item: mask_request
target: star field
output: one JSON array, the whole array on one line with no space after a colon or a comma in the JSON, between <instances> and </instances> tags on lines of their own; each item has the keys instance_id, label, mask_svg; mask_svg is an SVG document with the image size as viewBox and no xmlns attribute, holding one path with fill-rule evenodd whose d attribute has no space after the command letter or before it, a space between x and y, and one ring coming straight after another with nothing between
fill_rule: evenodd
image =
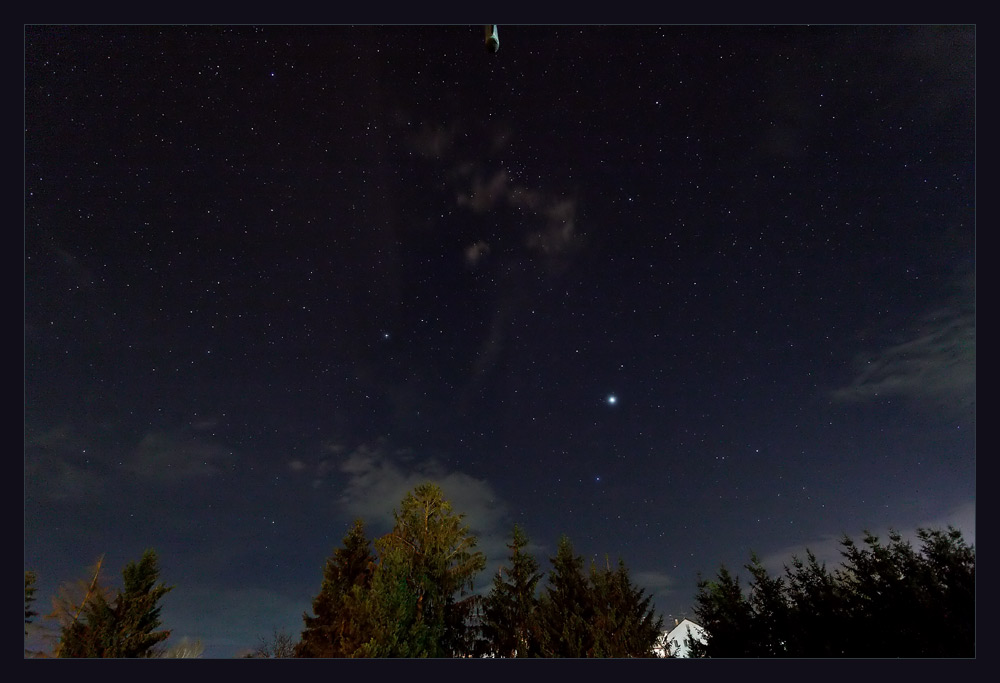
<instances>
[{"instance_id":1,"label":"star field","mask_svg":"<svg viewBox=\"0 0 1000 683\"><path fill-rule=\"evenodd\" d=\"M25 30L24 564L38 573L40 604L104 553L112 574L153 546L172 591L164 601L163 622L178 638L202 639L209 657L233 657L276 629L298 636L327 558L357 516L377 535L389 529L393 508L413 485L433 478L476 531L489 562L480 587L487 587L514 522L522 525L544 570L563 532L584 557L621 557L667 619L691 616L697 575L742 566L753 549L773 569L808 547L833 565L839 535L955 523L975 542L975 31L973 27L500 26L500 51L485 52L481 26L28 26Z\"/></svg>"}]
</instances>

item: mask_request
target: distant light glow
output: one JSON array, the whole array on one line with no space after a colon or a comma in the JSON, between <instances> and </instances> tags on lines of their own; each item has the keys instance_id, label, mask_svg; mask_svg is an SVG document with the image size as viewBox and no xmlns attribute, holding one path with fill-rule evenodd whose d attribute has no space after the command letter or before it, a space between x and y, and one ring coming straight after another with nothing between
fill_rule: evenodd
<instances>
[{"instance_id":1,"label":"distant light glow","mask_svg":"<svg viewBox=\"0 0 1000 683\"><path fill-rule=\"evenodd\" d=\"M618 399L617 399L616 395L612 394L609 394L606 399L606 402L610 405L614 405L616 404Z\"/></svg>"}]
</instances>

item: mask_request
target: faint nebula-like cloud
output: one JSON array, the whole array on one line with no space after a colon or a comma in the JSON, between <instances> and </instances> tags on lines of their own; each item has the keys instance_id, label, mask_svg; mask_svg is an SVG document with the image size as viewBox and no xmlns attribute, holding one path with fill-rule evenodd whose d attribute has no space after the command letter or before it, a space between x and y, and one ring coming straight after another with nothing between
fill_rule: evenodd
<instances>
[{"instance_id":1,"label":"faint nebula-like cloud","mask_svg":"<svg viewBox=\"0 0 1000 683\"><path fill-rule=\"evenodd\" d=\"M415 134L411 136L410 141L412 148L424 157L435 159L445 156L453 145L456 133L453 128L441 126L423 126Z\"/></svg>"},{"instance_id":2,"label":"faint nebula-like cloud","mask_svg":"<svg viewBox=\"0 0 1000 683\"><path fill-rule=\"evenodd\" d=\"M512 182L506 170L502 169L487 177L468 166L466 173L471 176L460 189L456 201L458 205L477 213L484 213L502 206L513 208L529 219L523 222L522 244L529 252L542 257L563 256L571 253L584 243L576 228L577 201L573 198L528 187Z\"/></svg>"},{"instance_id":3,"label":"faint nebula-like cloud","mask_svg":"<svg viewBox=\"0 0 1000 683\"><path fill-rule=\"evenodd\" d=\"M425 158L442 161L451 166L450 177L457 205L479 215L505 207L518 211L525 220L518 222L522 244L529 252L549 260L554 256L565 256L582 245L583 241L577 230L577 199L538 187L516 182L507 168L490 166L487 162L463 158L463 150L456 147L458 133L454 127L426 126L410 137L412 149ZM490 147L493 153L501 151L509 142L510 132L505 130L492 133ZM467 260L482 255L482 250L466 250ZM486 244L480 240L475 244Z\"/></svg>"},{"instance_id":4,"label":"faint nebula-like cloud","mask_svg":"<svg viewBox=\"0 0 1000 683\"><path fill-rule=\"evenodd\" d=\"M479 240L465 249L465 257L467 265L471 267L478 265L482 258L489 254L490 250L489 244L483 240Z\"/></svg>"},{"instance_id":5,"label":"faint nebula-like cloud","mask_svg":"<svg viewBox=\"0 0 1000 683\"><path fill-rule=\"evenodd\" d=\"M471 188L465 189L456 196L457 205L469 208L475 212L479 213L491 210L502 200L508 196L508 181L507 172L501 169L493 174L492 177L484 178L477 174L471 181Z\"/></svg>"},{"instance_id":6,"label":"faint nebula-like cloud","mask_svg":"<svg viewBox=\"0 0 1000 683\"><path fill-rule=\"evenodd\" d=\"M492 290L483 295L493 299L492 314L471 362L471 380L458 394L466 399L475 396L481 382L497 365L509 343L511 327L518 314L539 292L538 284L544 279L558 277L567 271L586 244L586 238L579 228L579 198L571 193L552 188L566 185L566 179L551 179L532 174L518 165L517 154L510 150L514 139L510 128L500 123L478 127L473 134L457 126L422 126L409 136L410 151L438 168L442 191L453 198L454 205L467 219L462 255L466 267L484 273L483 283Z\"/></svg>"}]
</instances>

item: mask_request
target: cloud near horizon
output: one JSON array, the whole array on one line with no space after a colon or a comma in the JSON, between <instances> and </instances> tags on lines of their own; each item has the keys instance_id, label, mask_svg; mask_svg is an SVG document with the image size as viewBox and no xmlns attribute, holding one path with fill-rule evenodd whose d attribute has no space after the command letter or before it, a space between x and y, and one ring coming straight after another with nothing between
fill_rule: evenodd
<instances>
[{"instance_id":1,"label":"cloud near horizon","mask_svg":"<svg viewBox=\"0 0 1000 683\"><path fill-rule=\"evenodd\" d=\"M825 564L830 571L839 567L843 561L841 540L843 535L825 535L814 540L785 547L761 557L761 562L771 575L784 575L784 568L791 565L793 557L805 560L808 551L812 552L821 564ZM903 539L909 541L915 549L919 549L920 544L917 534L917 529L943 529L952 526L960 530L966 543L971 546L975 545L976 531L976 501L968 501L944 512L936 518L919 523L908 529L895 528L901 535ZM881 539L887 538L890 529L887 527L878 529L867 529ZM855 542L860 542L865 530L849 534Z\"/></svg>"},{"instance_id":2,"label":"cloud near horizon","mask_svg":"<svg viewBox=\"0 0 1000 683\"><path fill-rule=\"evenodd\" d=\"M458 471L449 469L436 459L418 456L411 451L393 450L383 443L364 443L350 451L339 445L327 445L325 457L312 467L301 460L289 461L289 469L313 477L313 487L321 485L330 477L347 477L339 486L340 492L338 503L345 514L352 518L361 518L374 533L390 530L394 523L394 514L404 497L420 484L432 482L440 486L454 513L462 515L471 532L477 536L479 548L492 560L506 555L506 538L510 530L505 528L506 506L487 482Z\"/></svg>"}]
</instances>

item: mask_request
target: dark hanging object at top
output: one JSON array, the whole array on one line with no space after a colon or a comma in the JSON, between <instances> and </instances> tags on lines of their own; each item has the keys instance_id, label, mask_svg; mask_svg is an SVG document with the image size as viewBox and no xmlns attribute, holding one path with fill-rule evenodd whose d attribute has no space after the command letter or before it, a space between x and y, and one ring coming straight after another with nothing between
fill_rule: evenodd
<instances>
[{"instance_id":1,"label":"dark hanging object at top","mask_svg":"<svg viewBox=\"0 0 1000 683\"><path fill-rule=\"evenodd\" d=\"M498 25L485 25L485 42L486 48L489 53L496 53L499 48Z\"/></svg>"}]
</instances>

